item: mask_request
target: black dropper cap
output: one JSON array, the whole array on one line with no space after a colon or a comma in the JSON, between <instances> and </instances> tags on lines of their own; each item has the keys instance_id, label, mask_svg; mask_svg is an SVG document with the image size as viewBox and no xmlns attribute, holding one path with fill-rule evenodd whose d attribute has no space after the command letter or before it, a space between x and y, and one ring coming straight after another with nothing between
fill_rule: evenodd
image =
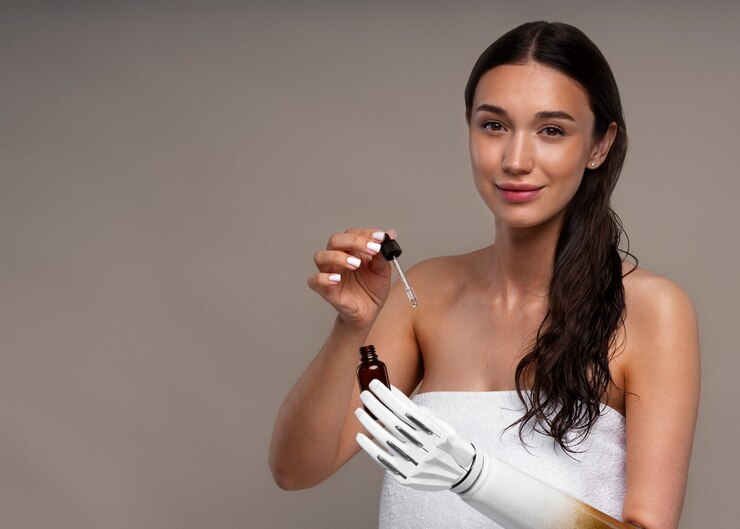
<instances>
[{"instance_id":1,"label":"black dropper cap","mask_svg":"<svg viewBox=\"0 0 740 529\"><path fill-rule=\"evenodd\" d=\"M402 252L400 245L386 233L382 242L380 250L384 258L392 263L395 268L404 287L407 296L413 307L416 307L418 303L416 296L403 271L396 258L400 256Z\"/></svg>"},{"instance_id":2,"label":"black dropper cap","mask_svg":"<svg viewBox=\"0 0 740 529\"><path fill-rule=\"evenodd\" d=\"M385 234L380 250L384 258L388 261L398 257L402 254L402 250L399 244L386 233Z\"/></svg>"}]
</instances>

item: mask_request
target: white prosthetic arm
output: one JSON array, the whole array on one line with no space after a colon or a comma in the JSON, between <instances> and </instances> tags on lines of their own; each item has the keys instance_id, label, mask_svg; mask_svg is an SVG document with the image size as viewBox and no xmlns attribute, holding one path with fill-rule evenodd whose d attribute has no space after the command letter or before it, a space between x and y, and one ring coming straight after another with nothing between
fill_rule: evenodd
<instances>
[{"instance_id":1,"label":"white prosthetic arm","mask_svg":"<svg viewBox=\"0 0 740 529\"><path fill-rule=\"evenodd\" d=\"M624 529L637 527L617 520L498 459L482 452L461 437L455 429L430 410L415 404L393 386L390 390L377 380L370 384L371 391L364 391L360 397L366 408L377 417L377 421L361 408L356 409L356 415L362 424L374 438L375 443L362 433L357 434L358 444L400 483L418 490L432 491L451 490L469 505L506 529Z\"/></svg>"}]
</instances>

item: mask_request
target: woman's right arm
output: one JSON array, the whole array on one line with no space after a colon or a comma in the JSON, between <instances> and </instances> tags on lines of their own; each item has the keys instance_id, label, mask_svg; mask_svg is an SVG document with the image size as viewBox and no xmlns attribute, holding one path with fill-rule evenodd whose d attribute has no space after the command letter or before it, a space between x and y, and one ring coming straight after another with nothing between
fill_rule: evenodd
<instances>
[{"instance_id":1,"label":"woman's right arm","mask_svg":"<svg viewBox=\"0 0 740 529\"><path fill-rule=\"evenodd\" d=\"M389 371L392 383L407 392L412 391L420 379L420 365L408 302L400 287L390 288L391 269L389 264L378 252L384 233L376 230L353 229L332 235L326 249L315 254L314 259L318 272L308 279L308 285L336 309L337 317L327 341L287 396L277 416L270 447L269 464L276 483L283 489L292 490L310 487L328 478L359 450L354 437L362 429L352 413L360 403L355 374L358 363L358 348L366 343L374 343Z\"/></svg>"}]
</instances>

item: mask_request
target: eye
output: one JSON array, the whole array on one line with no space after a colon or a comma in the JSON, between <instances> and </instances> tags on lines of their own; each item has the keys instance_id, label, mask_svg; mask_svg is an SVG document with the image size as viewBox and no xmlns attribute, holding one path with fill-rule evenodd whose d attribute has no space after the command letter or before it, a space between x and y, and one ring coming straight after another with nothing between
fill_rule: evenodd
<instances>
[{"instance_id":1,"label":"eye","mask_svg":"<svg viewBox=\"0 0 740 529\"><path fill-rule=\"evenodd\" d=\"M541 132L544 132L545 135L549 137L563 136L567 134L563 129L557 126L553 125L547 125L541 129Z\"/></svg>"},{"instance_id":2,"label":"eye","mask_svg":"<svg viewBox=\"0 0 740 529\"><path fill-rule=\"evenodd\" d=\"M505 128L503 124L497 121L493 120L487 120L480 124L481 128L487 131L492 132L501 132L505 130Z\"/></svg>"}]
</instances>

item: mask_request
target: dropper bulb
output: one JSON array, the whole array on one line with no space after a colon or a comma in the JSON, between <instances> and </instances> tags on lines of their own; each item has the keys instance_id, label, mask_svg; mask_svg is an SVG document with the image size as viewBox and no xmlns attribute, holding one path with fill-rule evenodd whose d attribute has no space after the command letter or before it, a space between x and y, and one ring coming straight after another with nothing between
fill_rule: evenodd
<instances>
[{"instance_id":1,"label":"dropper bulb","mask_svg":"<svg viewBox=\"0 0 740 529\"><path fill-rule=\"evenodd\" d=\"M384 238L381 244L381 252L384 258L388 261L398 257L402 254L402 250L398 242L393 239L392 240L388 234L389 233L385 233Z\"/></svg>"}]
</instances>

